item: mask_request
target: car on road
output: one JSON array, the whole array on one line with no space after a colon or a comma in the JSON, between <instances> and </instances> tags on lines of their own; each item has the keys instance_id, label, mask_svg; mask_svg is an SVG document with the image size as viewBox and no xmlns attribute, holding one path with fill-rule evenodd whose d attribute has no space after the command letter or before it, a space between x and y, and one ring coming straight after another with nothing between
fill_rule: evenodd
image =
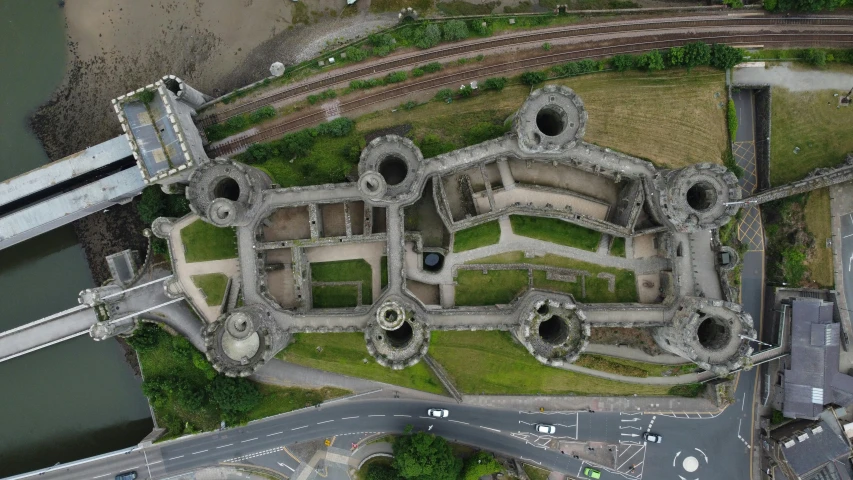
<instances>
[{"instance_id":1,"label":"car on road","mask_svg":"<svg viewBox=\"0 0 853 480\"><path fill-rule=\"evenodd\" d=\"M649 432L644 432L642 438L646 441L650 443L655 443L660 444L662 441L662 437L661 435Z\"/></svg>"},{"instance_id":2,"label":"car on road","mask_svg":"<svg viewBox=\"0 0 853 480\"><path fill-rule=\"evenodd\" d=\"M449 411L446 409L435 408L432 408L428 409L427 413L429 417L441 418L445 418L449 416Z\"/></svg>"},{"instance_id":3,"label":"car on road","mask_svg":"<svg viewBox=\"0 0 853 480\"><path fill-rule=\"evenodd\" d=\"M535 429L537 433L548 434L554 434L555 432L555 428L553 425L547 424L536 424Z\"/></svg>"},{"instance_id":4,"label":"car on road","mask_svg":"<svg viewBox=\"0 0 853 480\"><path fill-rule=\"evenodd\" d=\"M600 479L601 475L600 471L596 469L589 467L585 467L583 471L583 474L587 477L593 479Z\"/></svg>"},{"instance_id":5,"label":"car on road","mask_svg":"<svg viewBox=\"0 0 853 480\"><path fill-rule=\"evenodd\" d=\"M115 480L135 480L138 476L136 471L130 471L122 473L116 475Z\"/></svg>"}]
</instances>

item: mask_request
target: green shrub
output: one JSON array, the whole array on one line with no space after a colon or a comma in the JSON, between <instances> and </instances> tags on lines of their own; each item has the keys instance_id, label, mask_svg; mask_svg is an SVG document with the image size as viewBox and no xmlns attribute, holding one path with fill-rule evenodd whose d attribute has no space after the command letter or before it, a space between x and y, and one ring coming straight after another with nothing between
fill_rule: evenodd
<instances>
[{"instance_id":1,"label":"green shrub","mask_svg":"<svg viewBox=\"0 0 853 480\"><path fill-rule=\"evenodd\" d=\"M596 61L587 59L575 62L571 62L553 67L552 70L556 76L571 76L589 73L599 71L603 65Z\"/></svg>"},{"instance_id":2,"label":"green shrub","mask_svg":"<svg viewBox=\"0 0 853 480\"><path fill-rule=\"evenodd\" d=\"M320 135L324 135L332 137L344 137L350 134L354 127L354 122L350 119L346 117L340 117L329 122L322 123L316 127Z\"/></svg>"},{"instance_id":3,"label":"green shrub","mask_svg":"<svg viewBox=\"0 0 853 480\"><path fill-rule=\"evenodd\" d=\"M543 72L532 71L522 73L521 80L525 85L534 86L547 80L547 74Z\"/></svg>"},{"instance_id":4,"label":"green shrub","mask_svg":"<svg viewBox=\"0 0 853 480\"><path fill-rule=\"evenodd\" d=\"M727 107L727 121L729 132L731 142L734 142L736 138L736 134L738 127L738 119L736 111L735 105L732 99L729 99Z\"/></svg>"},{"instance_id":5,"label":"green shrub","mask_svg":"<svg viewBox=\"0 0 853 480\"><path fill-rule=\"evenodd\" d=\"M702 42L694 42L684 45L684 64L689 69L699 66L709 65L711 60L711 50L710 46Z\"/></svg>"},{"instance_id":6,"label":"green shrub","mask_svg":"<svg viewBox=\"0 0 853 480\"><path fill-rule=\"evenodd\" d=\"M640 56L637 62L637 66L641 69L649 71L656 71L664 69L665 65L661 53L657 49Z\"/></svg>"},{"instance_id":7,"label":"green shrub","mask_svg":"<svg viewBox=\"0 0 853 480\"><path fill-rule=\"evenodd\" d=\"M686 60L685 57L685 51L684 47L671 47L668 51L667 58L667 62L670 66L674 66L676 67L684 65Z\"/></svg>"},{"instance_id":8,"label":"green shrub","mask_svg":"<svg viewBox=\"0 0 853 480\"><path fill-rule=\"evenodd\" d=\"M485 80L482 85L483 90L493 90L500 91L504 89L508 81L506 77L493 77Z\"/></svg>"},{"instance_id":9,"label":"green shrub","mask_svg":"<svg viewBox=\"0 0 853 480\"><path fill-rule=\"evenodd\" d=\"M431 48L437 45L441 40L441 30L439 26L435 24L430 24L420 30L419 28L414 36L414 45L421 49Z\"/></svg>"},{"instance_id":10,"label":"green shrub","mask_svg":"<svg viewBox=\"0 0 853 480\"><path fill-rule=\"evenodd\" d=\"M434 73L441 70L442 69L442 65L438 62L432 62L427 64L420 67L424 72L429 73Z\"/></svg>"},{"instance_id":11,"label":"green shrub","mask_svg":"<svg viewBox=\"0 0 853 480\"><path fill-rule=\"evenodd\" d=\"M225 126L229 129L236 131L243 129L248 126L248 121L243 115L239 115L230 118L225 122Z\"/></svg>"},{"instance_id":12,"label":"green shrub","mask_svg":"<svg viewBox=\"0 0 853 480\"><path fill-rule=\"evenodd\" d=\"M445 41L455 41L467 38L469 34L468 29L464 21L460 20L451 20L443 24L443 37Z\"/></svg>"},{"instance_id":13,"label":"green shrub","mask_svg":"<svg viewBox=\"0 0 853 480\"><path fill-rule=\"evenodd\" d=\"M441 100L446 101L453 98L454 94L453 90L449 89L445 88L447 89L442 89L438 91L435 97L437 99Z\"/></svg>"},{"instance_id":14,"label":"green shrub","mask_svg":"<svg viewBox=\"0 0 853 480\"><path fill-rule=\"evenodd\" d=\"M481 19L473 19L468 22L469 29L478 35L483 36L488 36L491 32L487 22ZM482 25L485 23L487 25Z\"/></svg>"},{"instance_id":15,"label":"green shrub","mask_svg":"<svg viewBox=\"0 0 853 480\"><path fill-rule=\"evenodd\" d=\"M308 95L307 99L309 103L309 104L313 105L317 103L320 99L321 98L317 95Z\"/></svg>"},{"instance_id":16,"label":"green shrub","mask_svg":"<svg viewBox=\"0 0 853 480\"><path fill-rule=\"evenodd\" d=\"M546 51L550 51L552 47L551 44L546 42L547 43L543 43L542 48Z\"/></svg>"},{"instance_id":17,"label":"green shrub","mask_svg":"<svg viewBox=\"0 0 853 480\"><path fill-rule=\"evenodd\" d=\"M771 11L771 12L775 10L777 6L777 0L764 0L763 5L766 10Z\"/></svg>"},{"instance_id":18,"label":"green shrub","mask_svg":"<svg viewBox=\"0 0 853 480\"><path fill-rule=\"evenodd\" d=\"M467 145L472 145L484 142L485 141L499 137L506 132L506 128L502 125L498 125L487 122L480 122L473 126L463 134L464 139Z\"/></svg>"},{"instance_id":19,"label":"green shrub","mask_svg":"<svg viewBox=\"0 0 853 480\"><path fill-rule=\"evenodd\" d=\"M420 68L414 68L411 72L413 78L417 78L423 76L425 71Z\"/></svg>"},{"instance_id":20,"label":"green shrub","mask_svg":"<svg viewBox=\"0 0 853 480\"><path fill-rule=\"evenodd\" d=\"M676 385L669 389L669 395L676 396L688 397L693 398L697 397L704 389L704 385L700 383L690 383L692 384Z\"/></svg>"},{"instance_id":21,"label":"green shrub","mask_svg":"<svg viewBox=\"0 0 853 480\"><path fill-rule=\"evenodd\" d=\"M469 97L473 94L474 90L471 86L466 84L467 85L464 85L460 88L459 93L460 97L464 98L468 98Z\"/></svg>"},{"instance_id":22,"label":"green shrub","mask_svg":"<svg viewBox=\"0 0 853 480\"><path fill-rule=\"evenodd\" d=\"M405 71L396 71L398 72L393 72L389 74L385 77L385 84L389 84L398 83L406 80L409 77Z\"/></svg>"},{"instance_id":23,"label":"green shrub","mask_svg":"<svg viewBox=\"0 0 853 480\"><path fill-rule=\"evenodd\" d=\"M744 57L744 50L721 44L714 44L712 47L710 65L713 67L725 70L733 67L742 61Z\"/></svg>"},{"instance_id":24,"label":"green shrub","mask_svg":"<svg viewBox=\"0 0 853 480\"><path fill-rule=\"evenodd\" d=\"M811 65L821 67L825 66L827 61L827 55L826 51L820 49L810 48L803 51L801 55L802 60Z\"/></svg>"},{"instance_id":25,"label":"green shrub","mask_svg":"<svg viewBox=\"0 0 853 480\"><path fill-rule=\"evenodd\" d=\"M346 58L351 61L357 62L363 60L369 56L369 52L364 49L360 47L351 46L346 49Z\"/></svg>"},{"instance_id":26,"label":"green shrub","mask_svg":"<svg viewBox=\"0 0 853 480\"><path fill-rule=\"evenodd\" d=\"M249 121L254 124L262 121L276 116L276 111L274 107L270 106L266 106L252 112L249 116Z\"/></svg>"},{"instance_id":27,"label":"green shrub","mask_svg":"<svg viewBox=\"0 0 853 480\"><path fill-rule=\"evenodd\" d=\"M142 102L145 104L148 104L155 99L155 92L151 90L144 90L144 91L138 94L137 93L137 98Z\"/></svg>"},{"instance_id":28,"label":"green shrub","mask_svg":"<svg viewBox=\"0 0 853 480\"><path fill-rule=\"evenodd\" d=\"M489 476L503 471L501 464L495 459L493 455L487 452L480 451L466 459L460 480L477 480L484 476Z\"/></svg>"},{"instance_id":29,"label":"green shrub","mask_svg":"<svg viewBox=\"0 0 853 480\"><path fill-rule=\"evenodd\" d=\"M157 346L162 338L167 335L164 331L157 326L147 322L142 322L133 332L132 336L127 338L127 343L140 352L152 349Z\"/></svg>"},{"instance_id":30,"label":"green shrub","mask_svg":"<svg viewBox=\"0 0 853 480\"><path fill-rule=\"evenodd\" d=\"M443 141L441 138L434 134L427 134L419 143L419 147L425 159L426 158L431 158L454 150L458 147L452 143Z\"/></svg>"},{"instance_id":31,"label":"green shrub","mask_svg":"<svg viewBox=\"0 0 853 480\"><path fill-rule=\"evenodd\" d=\"M399 480L400 477L396 469L389 465L374 462L372 463L368 463L367 467L366 480Z\"/></svg>"},{"instance_id":32,"label":"green shrub","mask_svg":"<svg viewBox=\"0 0 853 480\"><path fill-rule=\"evenodd\" d=\"M373 53L377 55L377 56L384 57L390 54L393 50L393 48L389 46L384 46L382 47L377 47L373 49Z\"/></svg>"},{"instance_id":33,"label":"green shrub","mask_svg":"<svg viewBox=\"0 0 853 480\"><path fill-rule=\"evenodd\" d=\"M158 185L152 185L144 189L137 205L137 213L142 221L149 225L158 217L182 217L190 211L188 202L185 196L181 194L175 194L171 195L164 193Z\"/></svg>"},{"instance_id":34,"label":"green shrub","mask_svg":"<svg viewBox=\"0 0 853 480\"><path fill-rule=\"evenodd\" d=\"M212 401L219 407L223 414L223 418L230 423L240 423L247 412L249 411L260 403L261 397L256 384L244 378L232 378L219 375L215 377L208 387L208 392Z\"/></svg>"},{"instance_id":35,"label":"green shrub","mask_svg":"<svg viewBox=\"0 0 853 480\"><path fill-rule=\"evenodd\" d=\"M394 39L391 34L384 33L386 34L373 34L369 35L368 39L371 44L375 47L393 47L394 43Z\"/></svg>"},{"instance_id":36,"label":"green shrub","mask_svg":"<svg viewBox=\"0 0 853 480\"><path fill-rule=\"evenodd\" d=\"M782 253L784 276L785 281L792 285L799 285L806 271L805 261L806 257L803 245L793 245L786 248Z\"/></svg>"},{"instance_id":37,"label":"green shrub","mask_svg":"<svg viewBox=\"0 0 853 480\"><path fill-rule=\"evenodd\" d=\"M633 56L628 54L621 54L615 56L611 59L611 63L613 68L620 72L623 72L630 69L634 67L635 60Z\"/></svg>"}]
</instances>

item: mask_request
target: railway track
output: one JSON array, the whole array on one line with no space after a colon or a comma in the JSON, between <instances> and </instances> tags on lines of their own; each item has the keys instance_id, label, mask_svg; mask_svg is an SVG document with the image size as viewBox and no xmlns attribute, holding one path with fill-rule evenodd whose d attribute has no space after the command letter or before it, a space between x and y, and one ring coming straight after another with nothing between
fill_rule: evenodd
<instances>
[{"instance_id":1,"label":"railway track","mask_svg":"<svg viewBox=\"0 0 853 480\"><path fill-rule=\"evenodd\" d=\"M412 92L467 82L472 79L498 75L513 71L534 69L577 60L607 57L619 54L629 54L679 46L691 41L703 41L709 43L741 44L758 43L771 46L795 43L799 45L818 45L826 47L853 47L853 34L849 33L773 34L757 33L735 35L717 34L706 36L698 36L679 34L671 34L675 38L656 39L628 44L594 47L559 53L542 55L537 57L511 61L431 78L385 90L347 101L341 102L340 107L342 113L404 96ZM286 133L325 122L325 113L321 110L316 110L299 117L276 124L256 133L220 144L209 151L211 157L223 156L243 150L252 144L277 139Z\"/></svg>"},{"instance_id":2,"label":"railway track","mask_svg":"<svg viewBox=\"0 0 853 480\"><path fill-rule=\"evenodd\" d=\"M715 18L651 20L639 22L624 22L601 25L568 26L538 31L528 31L431 49L388 60L373 63L344 72L330 74L322 78L289 87L274 93L245 102L228 109L205 116L196 121L200 129L222 122L232 117L255 110L261 107L312 91L319 91L333 85L365 77L383 75L395 70L466 54L476 53L482 50L544 42L566 37L579 38L590 36L660 30L685 29L708 27L752 27L789 26L848 27L853 25L853 17L804 17L800 18L780 17L713 17Z\"/></svg>"}]
</instances>

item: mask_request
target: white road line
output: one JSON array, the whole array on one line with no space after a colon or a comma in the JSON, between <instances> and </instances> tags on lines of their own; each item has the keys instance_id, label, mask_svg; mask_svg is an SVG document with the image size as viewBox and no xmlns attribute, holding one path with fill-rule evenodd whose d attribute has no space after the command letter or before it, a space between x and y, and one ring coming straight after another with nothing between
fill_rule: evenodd
<instances>
[{"instance_id":1,"label":"white road line","mask_svg":"<svg viewBox=\"0 0 853 480\"><path fill-rule=\"evenodd\" d=\"M154 462L152 462L149 463L149 465L153 465L157 464L162 463L162 460Z\"/></svg>"},{"instance_id":2,"label":"white road line","mask_svg":"<svg viewBox=\"0 0 853 480\"><path fill-rule=\"evenodd\" d=\"M292 431L308 427L308 425L304 425L306 426L298 427L291 429Z\"/></svg>"},{"instance_id":3,"label":"white road line","mask_svg":"<svg viewBox=\"0 0 853 480\"><path fill-rule=\"evenodd\" d=\"M267 437L275 436L276 435L282 434L284 432L275 432L277 433L269 434L268 433Z\"/></svg>"},{"instance_id":4,"label":"white road line","mask_svg":"<svg viewBox=\"0 0 853 480\"><path fill-rule=\"evenodd\" d=\"M241 442L241 443L245 443L253 441L258 439L256 436L255 438L249 439L242 441Z\"/></svg>"},{"instance_id":5,"label":"white road line","mask_svg":"<svg viewBox=\"0 0 853 480\"><path fill-rule=\"evenodd\" d=\"M326 420L328 421L318 422L317 425L333 422L335 420Z\"/></svg>"},{"instance_id":6,"label":"white road line","mask_svg":"<svg viewBox=\"0 0 853 480\"><path fill-rule=\"evenodd\" d=\"M643 448L639 448L636 452L618 467L617 466L617 470L619 470L632 459L637 455L639 454L642 449Z\"/></svg>"},{"instance_id":7,"label":"white road line","mask_svg":"<svg viewBox=\"0 0 853 480\"><path fill-rule=\"evenodd\" d=\"M853 234L850 234L843 236L843 238L847 238L853 236Z\"/></svg>"},{"instance_id":8,"label":"white road line","mask_svg":"<svg viewBox=\"0 0 853 480\"><path fill-rule=\"evenodd\" d=\"M485 429L499 433L502 431L493 428L482 426L479 427Z\"/></svg>"},{"instance_id":9,"label":"white road line","mask_svg":"<svg viewBox=\"0 0 853 480\"><path fill-rule=\"evenodd\" d=\"M291 467L288 465L283 463L279 463L279 465L283 466L289 469L293 472L295 472L295 470Z\"/></svg>"},{"instance_id":10,"label":"white road line","mask_svg":"<svg viewBox=\"0 0 853 480\"><path fill-rule=\"evenodd\" d=\"M746 392L743 393L742 404L742 411L744 410L745 400L745 396Z\"/></svg>"},{"instance_id":11,"label":"white road line","mask_svg":"<svg viewBox=\"0 0 853 480\"><path fill-rule=\"evenodd\" d=\"M224 448L226 447L233 446L233 443L229 444L216 447L218 449Z\"/></svg>"},{"instance_id":12,"label":"white road line","mask_svg":"<svg viewBox=\"0 0 853 480\"><path fill-rule=\"evenodd\" d=\"M396 415L396 414L393 416L398 417L409 417L409 418L412 416L408 415Z\"/></svg>"},{"instance_id":13,"label":"white road line","mask_svg":"<svg viewBox=\"0 0 853 480\"><path fill-rule=\"evenodd\" d=\"M383 417L386 415L382 414L384 415L368 415L368 417Z\"/></svg>"},{"instance_id":14,"label":"white road line","mask_svg":"<svg viewBox=\"0 0 853 480\"><path fill-rule=\"evenodd\" d=\"M708 463L708 458L706 454L701 450L697 448L694 447L695 450L702 454L705 459L706 463Z\"/></svg>"},{"instance_id":15,"label":"white road line","mask_svg":"<svg viewBox=\"0 0 853 480\"><path fill-rule=\"evenodd\" d=\"M193 452L192 455L194 455L207 452L209 450L205 449L207 450L197 451L199 452Z\"/></svg>"},{"instance_id":16,"label":"white road line","mask_svg":"<svg viewBox=\"0 0 853 480\"><path fill-rule=\"evenodd\" d=\"M95 479L105 477L111 475L109 474L110 473L98 476L93 477L91 477Z\"/></svg>"},{"instance_id":17,"label":"white road line","mask_svg":"<svg viewBox=\"0 0 853 480\"><path fill-rule=\"evenodd\" d=\"M173 457L168 460L173 460L181 458L185 457L183 456L185 455L180 455L182 456Z\"/></svg>"},{"instance_id":18,"label":"white road line","mask_svg":"<svg viewBox=\"0 0 853 480\"><path fill-rule=\"evenodd\" d=\"M351 419L356 419L360 417L357 416L354 416L350 417L346 417L342 418L342 420Z\"/></svg>"},{"instance_id":19,"label":"white road line","mask_svg":"<svg viewBox=\"0 0 853 480\"><path fill-rule=\"evenodd\" d=\"M678 451L675 456L673 460L673 467L677 466L676 465L676 462L681 453L681 451Z\"/></svg>"},{"instance_id":20,"label":"white road line","mask_svg":"<svg viewBox=\"0 0 853 480\"><path fill-rule=\"evenodd\" d=\"M459 424L470 425L466 422L465 422L454 420L447 420L450 422L459 423Z\"/></svg>"}]
</instances>

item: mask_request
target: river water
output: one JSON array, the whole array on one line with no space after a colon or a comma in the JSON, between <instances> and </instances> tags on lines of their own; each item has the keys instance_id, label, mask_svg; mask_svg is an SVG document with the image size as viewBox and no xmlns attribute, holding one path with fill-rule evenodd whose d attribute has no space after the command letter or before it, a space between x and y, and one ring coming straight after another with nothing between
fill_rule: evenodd
<instances>
[{"instance_id":1,"label":"river water","mask_svg":"<svg viewBox=\"0 0 853 480\"><path fill-rule=\"evenodd\" d=\"M144 396L116 341L96 342L85 335L0 364L0 477L6 476L119 449L135 444L151 430L152 425ZM56 0L0 0L0 180L12 177L49 162L39 143L27 126L27 116L40 104L47 100L61 80L65 65L65 33L63 13ZM82 250L72 229L69 225L0 252L0 331L10 329L76 305L79 291L93 284Z\"/></svg>"}]
</instances>

